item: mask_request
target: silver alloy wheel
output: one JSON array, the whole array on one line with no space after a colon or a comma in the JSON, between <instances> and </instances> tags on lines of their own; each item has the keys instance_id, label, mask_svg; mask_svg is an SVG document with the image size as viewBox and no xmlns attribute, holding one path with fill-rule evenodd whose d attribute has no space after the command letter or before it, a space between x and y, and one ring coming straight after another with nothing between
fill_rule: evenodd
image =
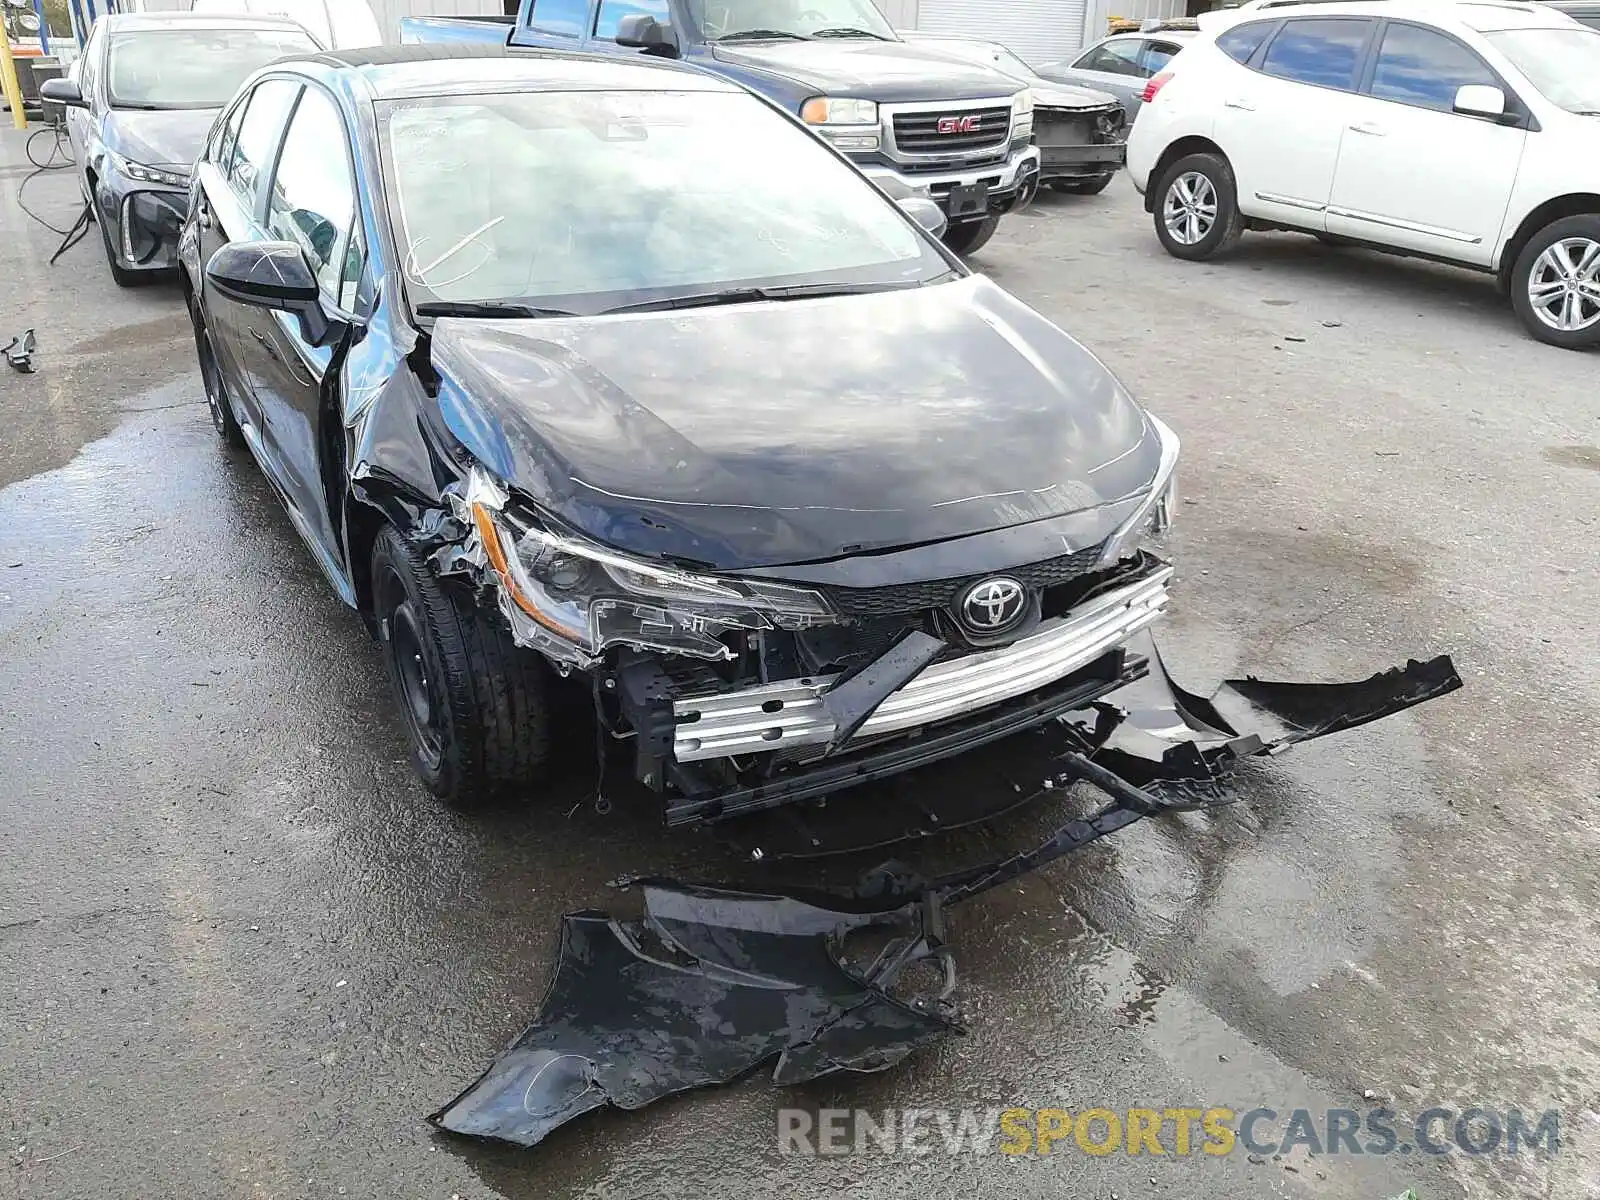
<instances>
[{"instance_id":1,"label":"silver alloy wheel","mask_svg":"<svg viewBox=\"0 0 1600 1200\"><path fill-rule=\"evenodd\" d=\"M1175 178L1169 186L1163 205L1163 221L1168 232L1175 241L1183 245L1192 246L1203 240L1211 231L1216 221L1218 204L1216 190L1210 179L1200 172L1190 171Z\"/></svg>"},{"instance_id":2,"label":"silver alloy wheel","mask_svg":"<svg viewBox=\"0 0 1600 1200\"><path fill-rule=\"evenodd\" d=\"M1527 290L1531 308L1541 322L1554 330L1565 333L1582 331L1600 322L1600 243L1586 237L1569 237L1553 243L1535 261L1528 277Z\"/></svg>"}]
</instances>

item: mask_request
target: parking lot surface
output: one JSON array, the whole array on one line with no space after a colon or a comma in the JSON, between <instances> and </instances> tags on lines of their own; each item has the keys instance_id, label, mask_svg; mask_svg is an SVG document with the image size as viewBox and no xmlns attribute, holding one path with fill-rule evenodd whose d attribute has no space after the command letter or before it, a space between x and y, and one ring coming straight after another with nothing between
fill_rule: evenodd
<instances>
[{"instance_id":1,"label":"parking lot surface","mask_svg":"<svg viewBox=\"0 0 1600 1200\"><path fill-rule=\"evenodd\" d=\"M631 1113L595 1113L530 1152L485 1147L434 1133L423 1118L473 1079L536 1011L564 910L622 905L606 883L624 873L803 882L813 868L751 866L704 834L663 836L642 803L597 813L584 769L523 812L468 818L441 809L413 781L375 648L325 583L253 464L224 450L208 423L188 324L175 288L116 289L94 235L47 267L56 239L17 209L21 137L0 140L0 341L35 326L38 373L0 372L0 1107L8 1141L3 1190L21 1197L954 1196L1389 1197L1600 1196L1597 882L1600 682L1600 414L1594 359L1528 341L1486 278L1278 235L1248 235L1232 260L1193 266L1163 255L1125 177L1099 198L1048 197L1004 226L974 264L1082 340L1185 440L1174 551L1182 586L1162 639L1170 667L1189 685L1249 671L1268 678L1353 679L1412 656L1453 653L1466 689L1408 714L1294 751L1243 778L1241 803L1218 814L1146 822L956 912L952 929L968 1031L885 1073L783 1091L756 1077ZM778 1109L1370 1108L1383 1103L1409 1121L1427 1107L1561 1110L1561 1151L1539 1156L1086 1155L1065 1141L1050 1155L861 1152L820 1159L778 1153ZM900 851L914 865L978 861L1060 820L1038 805L993 826ZM972 764L900 786L1009 786L1003 745ZM28 201L57 224L71 221L73 182L62 172L30 183ZM882 855L821 868L847 878Z\"/></svg>"}]
</instances>

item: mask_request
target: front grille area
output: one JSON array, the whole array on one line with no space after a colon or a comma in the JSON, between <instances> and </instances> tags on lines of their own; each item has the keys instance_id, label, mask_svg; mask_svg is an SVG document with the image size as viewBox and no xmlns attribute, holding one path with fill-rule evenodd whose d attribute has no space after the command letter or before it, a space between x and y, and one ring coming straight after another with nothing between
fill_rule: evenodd
<instances>
[{"instance_id":1,"label":"front grille area","mask_svg":"<svg viewBox=\"0 0 1600 1200\"><path fill-rule=\"evenodd\" d=\"M893 116L893 128L896 147L903 153L941 153L973 151L1004 145L1009 141L1011 113L1010 105L964 109L954 105L949 111L897 113ZM976 127L969 131L940 132L940 122L950 120L976 119Z\"/></svg>"},{"instance_id":2,"label":"front grille area","mask_svg":"<svg viewBox=\"0 0 1600 1200\"><path fill-rule=\"evenodd\" d=\"M1085 111L1043 107L1036 107L1034 121L1034 143L1041 148L1103 144L1120 139L1123 134L1124 116L1120 107Z\"/></svg>"},{"instance_id":3,"label":"front grille area","mask_svg":"<svg viewBox=\"0 0 1600 1200\"><path fill-rule=\"evenodd\" d=\"M959 578L873 588L826 587L819 590L841 615L857 618L901 615L948 607L963 587L991 575L1005 575L1015 578L1029 589L1047 589L1076 579L1092 571L1100 553L1100 546L1094 546L1070 554L1013 569L970 575Z\"/></svg>"}]
</instances>

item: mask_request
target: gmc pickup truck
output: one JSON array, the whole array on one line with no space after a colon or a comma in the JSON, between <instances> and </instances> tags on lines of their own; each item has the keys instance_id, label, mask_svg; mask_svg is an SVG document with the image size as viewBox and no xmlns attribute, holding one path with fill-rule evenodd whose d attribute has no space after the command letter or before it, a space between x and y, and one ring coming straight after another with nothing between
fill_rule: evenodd
<instances>
[{"instance_id":1,"label":"gmc pickup truck","mask_svg":"<svg viewBox=\"0 0 1600 1200\"><path fill-rule=\"evenodd\" d=\"M1022 81L982 64L965 62L901 39L870 0L523 0L515 17L401 19L401 42L502 42L510 46L658 56L681 60L760 93L802 119L892 195L927 191L947 218L942 240L958 254L971 254L990 239L1002 215L1030 200L1038 182L1039 151L1032 146L1033 96Z\"/></svg>"}]
</instances>

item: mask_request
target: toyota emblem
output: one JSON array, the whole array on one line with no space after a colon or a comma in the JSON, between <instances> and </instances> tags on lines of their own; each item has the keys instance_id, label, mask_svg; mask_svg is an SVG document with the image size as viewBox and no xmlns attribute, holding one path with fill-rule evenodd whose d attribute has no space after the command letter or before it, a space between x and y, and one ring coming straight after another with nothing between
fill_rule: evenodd
<instances>
[{"instance_id":1,"label":"toyota emblem","mask_svg":"<svg viewBox=\"0 0 1600 1200\"><path fill-rule=\"evenodd\" d=\"M961 623L974 633L987 636L1005 632L1019 624L1027 611L1026 589L1017 580L1005 577L983 579L969 587L960 599L957 610Z\"/></svg>"}]
</instances>

